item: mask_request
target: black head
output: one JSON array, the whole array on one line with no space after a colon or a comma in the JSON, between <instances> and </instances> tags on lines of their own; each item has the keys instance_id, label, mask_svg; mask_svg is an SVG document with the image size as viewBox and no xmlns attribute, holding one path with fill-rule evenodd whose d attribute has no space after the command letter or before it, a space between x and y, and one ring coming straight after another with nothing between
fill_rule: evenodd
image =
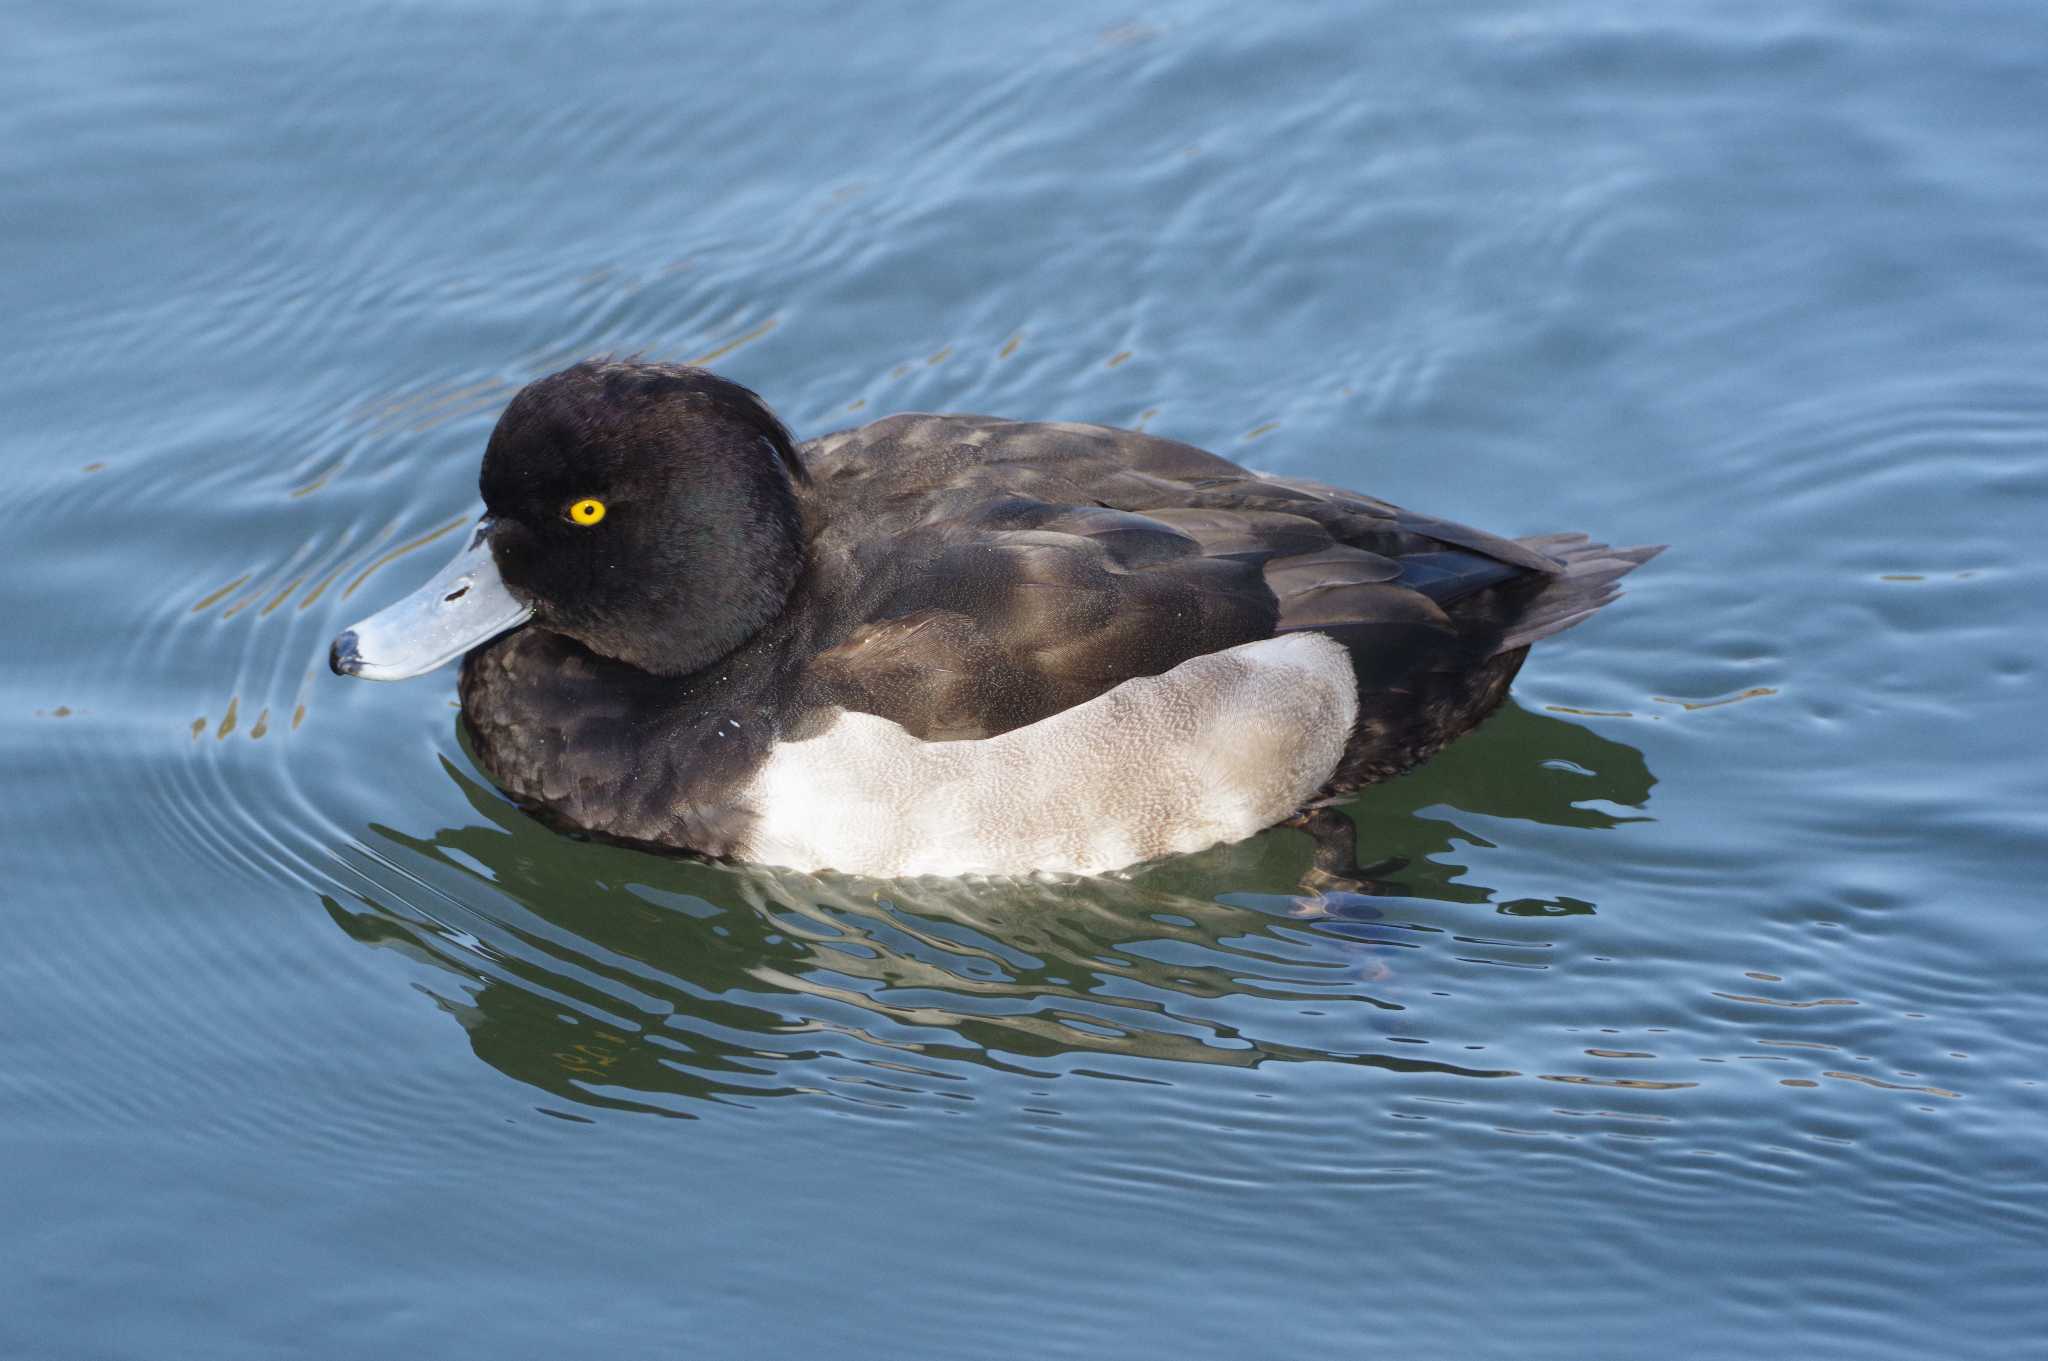
<instances>
[{"instance_id":1,"label":"black head","mask_svg":"<svg viewBox=\"0 0 2048 1361\"><path fill-rule=\"evenodd\" d=\"M733 650L780 613L802 567L804 539L794 483L806 480L788 431L753 392L700 369L675 365L592 359L531 383L515 396L499 419L484 456L480 485L491 518L493 557L510 592L535 606L534 624L574 638L593 651L660 675L688 675Z\"/></svg>"}]
</instances>

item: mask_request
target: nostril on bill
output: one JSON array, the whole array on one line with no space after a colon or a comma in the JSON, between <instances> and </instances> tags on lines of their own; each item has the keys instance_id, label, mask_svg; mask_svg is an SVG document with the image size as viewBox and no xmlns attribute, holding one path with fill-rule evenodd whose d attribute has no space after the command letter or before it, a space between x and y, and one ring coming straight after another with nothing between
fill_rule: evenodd
<instances>
[{"instance_id":1,"label":"nostril on bill","mask_svg":"<svg viewBox=\"0 0 2048 1361\"><path fill-rule=\"evenodd\" d=\"M460 599L467 594L471 586L466 583L443 597L444 603L451 603Z\"/></svg>"}]
</instances>

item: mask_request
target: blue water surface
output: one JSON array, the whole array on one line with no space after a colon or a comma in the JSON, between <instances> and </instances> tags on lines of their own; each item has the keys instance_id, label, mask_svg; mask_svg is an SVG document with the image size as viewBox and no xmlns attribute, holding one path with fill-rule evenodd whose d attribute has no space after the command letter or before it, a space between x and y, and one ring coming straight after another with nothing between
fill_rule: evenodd
<instances>
[{"instance_id":1,"label":"blue water surface","mask_svg":"<svg viewBox=\"0 0 2048 1361\"><path fill-rule=\"evenodd\" d=\"M0 704L0 1357L558 1357L2018 1357L2048 1350L2048 1054L2043 522L2048 519L2048 16L2037 0L1086 6L52 3L14 5L0 117L0 462L10 493ZM1288 830L1103 881L891 884L680 862L555 836L492 791L461 746L451 673L387 688L327 675L326 640L437 566L472 507L482 440L519 383L596 351L701 361L761 391L803 435L911 408L1125 423L1510 534L1565 530L1671 546L1600 619L1536 650L1506 711L1425 769L1352 800L1365 856L1407 858L1386 896L1304 915L1307 839Z\"/></svg>"}]
</instances>

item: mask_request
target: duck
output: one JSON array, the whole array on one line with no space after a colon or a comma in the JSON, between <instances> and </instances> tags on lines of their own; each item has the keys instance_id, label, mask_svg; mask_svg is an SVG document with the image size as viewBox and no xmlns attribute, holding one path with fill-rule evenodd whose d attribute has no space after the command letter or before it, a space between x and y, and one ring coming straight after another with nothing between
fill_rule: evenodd
<instances>
[{"instance_id":1,"label":"duck","mask_svg":"<svg viewBox=\"0 0 2048 1361\"><path fill-rule=\"evenodd\" d=\"M458 658L461 720L478 767L515 803L563 831L649 849L855 876L1101 874L1246 838L1276 824L1306 827L1336 864L1349 857L1329 819L1345 795L1422 763L1498 709L1531 646L1591 617L1660 546L1613 548L1575 532L1508 538L1315 481L1263 473L1162 435L1086 423L907 412L799 442L756 392L700 367L602 356L535 380L512 396L489 435L478 480L484 508L453 561L415 592L338 635L329 654L336 674L383 681L422 675Z\"/></svg>"}]
</instances>

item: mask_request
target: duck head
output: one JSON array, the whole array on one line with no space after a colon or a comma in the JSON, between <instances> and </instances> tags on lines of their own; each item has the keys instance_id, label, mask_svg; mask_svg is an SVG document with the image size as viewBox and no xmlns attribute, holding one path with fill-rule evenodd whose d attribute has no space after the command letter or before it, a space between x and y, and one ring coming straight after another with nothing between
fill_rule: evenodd
<instances>
[{"instance_id":1,"label":"duck head","mask_svg":"<svg viewBox=\"0 0 2048 1361\"><path fill-rule=\"evenodd\" d=\"M529 624L574 638L592 651L659 675L688 675L732 651L781 612L801 568L803 535L795 484L806 480L789 432L754 392L698 368L641 362L586 361L527 385L509 403L488 440L479 483L486 510L454 560L419 590L336 637L329 660L336 673L388 681L423 674L511 629Z\"/></svg>"}]
</instances>

